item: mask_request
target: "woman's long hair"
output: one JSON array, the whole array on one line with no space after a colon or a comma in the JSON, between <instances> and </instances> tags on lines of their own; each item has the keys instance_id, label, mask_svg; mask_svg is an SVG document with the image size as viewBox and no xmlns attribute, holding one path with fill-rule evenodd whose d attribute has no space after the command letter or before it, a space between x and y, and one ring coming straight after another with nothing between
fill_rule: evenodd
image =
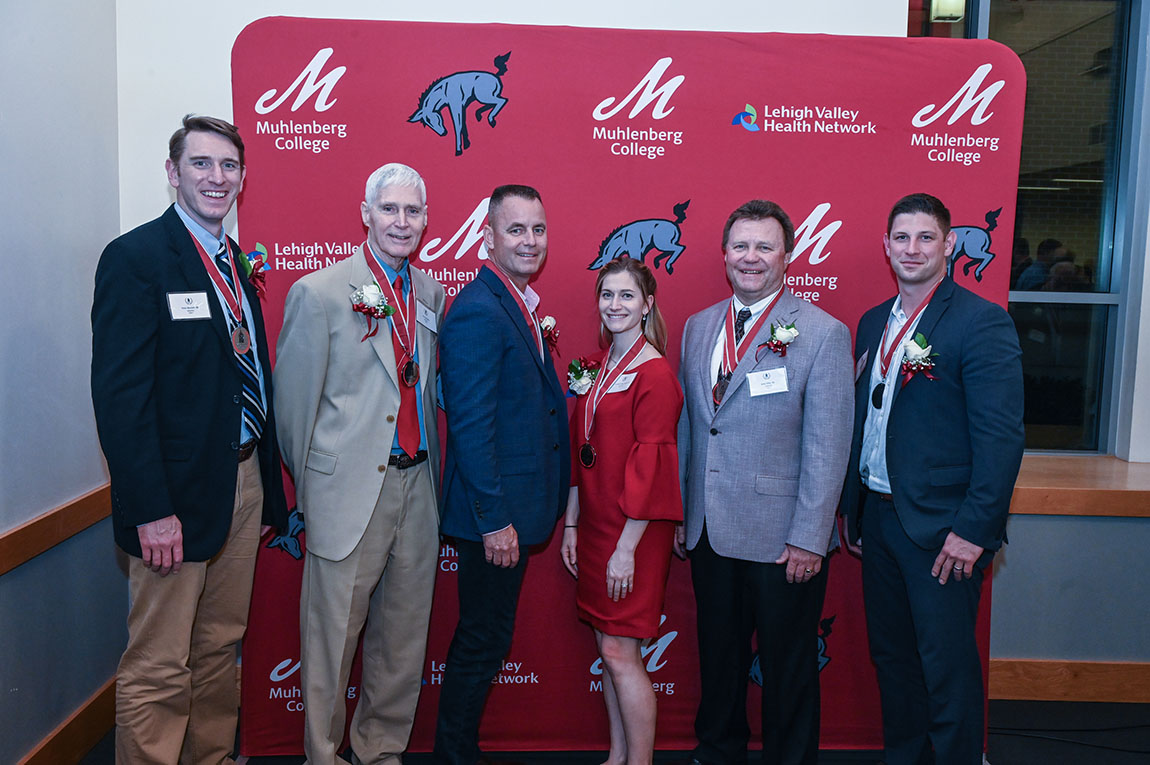
<instances>
[{"instance_id":1,"label":"woman's long hair","mask_svg":"<svg viewBox=\"0 0 1150 765\"><path fill-rule=\"evenodd\" d=\"M595 293L597 301L602 288L603 281L608 275L626 273L631 275L639 289L642 300L646 304L647 298L656 296L657 283L651 270L640 261L627 257L619 257L609 262L599 270L595 286ZM666 325L658 306L657 299L652 302L650 310L642 322L643 334L661 355L665 355L667 336ZM607 347L611 340L611 334L601 322L599 331L601 347Z\"/></svg>"}]
</instances>

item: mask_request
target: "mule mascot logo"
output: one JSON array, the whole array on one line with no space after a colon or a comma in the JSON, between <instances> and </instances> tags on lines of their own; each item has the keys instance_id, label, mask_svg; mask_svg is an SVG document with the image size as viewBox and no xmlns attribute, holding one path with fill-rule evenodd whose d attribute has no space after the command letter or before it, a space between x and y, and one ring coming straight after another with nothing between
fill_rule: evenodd
<instances>
[{"instance_id":1,"label":"mule mascot logo","mask_svg":"<svg viewBox=\"0 0 1150 765\"><path fill-rule=\"evenodd\" d=\"M495 72L473 71L457 72L435 80L421 95L419 106L407 121L411 123L422 123L440 136L447 135L442 112L446 106L451 117L455 140L455 157L471 146L466 121L466 109L471 103L478 102L482 105L475 112L476 122L480 121L486 110L489 125L495 128L497 115L507 103L507 99L501 96L502 86L501 78L507 71L507 64L511 51L494 59Z\"/></svg>"},{"instance_id":2,"label":"mule mascot logo","mask_svg":"<svg viewBox=\"0 0 1150 765\"><path fill-rule=\"evenodd\" d=\"M827 646L826 638L830 636L833 623L836 617L832 615L820 621L817 640L818 650L818 669L820 673L831 660L826 652ZM764 683L760 654L756 650L749 672L750 681L761 687Z\"/></svg>"},{"instance_id":3,"label":"mule mascot logo","mask_svg":"<svg viewBox=\"0 0 1150 765\"><path fill-rule=\"evenodd\" d=\"M685 249L679 242L681 234L679 225L685 220L689 199L673 207L676 220L656 219L637 220L618 227L607 236L601 244L598 255L587 270L598 270L614 259L625 256L644 262L648 252L655 250L658 254L653 258L652 266L657 269L661 262L667 274L672 274L674 263Z\"/></svg>"},{"instance_id":4,"label":"mule mascot logo","mask_svg":"<svg viewBox=\"0 0 1150 765\"><path fill-rule=\"evenodd\" d=\"M964 256L968 259L962 268L964 276L968 276L971 268L977 266L974 273L976 281L981 281L983 272L996 255L990 251L991 241L990 233L997 227L997 219L1003 209L1001 207L996 210L988 212L985 217L986 228L971 226L956 226L952 228L956 235L956 241L947 268L947 275L953 278L954 267L959 257Z\"/></svg>"},{"instance_id":5,"label":"mule mascot logo","mask_svg":"<svg viewBox=\"0 0 1150 765\"><path fill-rule=\"evenodd\" d=\"M301 560L303 556L303 551L299 537L305 526L303 515L298 509L292 508L288 518L288 531L284 534L276 536L265 546L269 549L281 549L296 560Z\"/></svg>"}]
</instances>

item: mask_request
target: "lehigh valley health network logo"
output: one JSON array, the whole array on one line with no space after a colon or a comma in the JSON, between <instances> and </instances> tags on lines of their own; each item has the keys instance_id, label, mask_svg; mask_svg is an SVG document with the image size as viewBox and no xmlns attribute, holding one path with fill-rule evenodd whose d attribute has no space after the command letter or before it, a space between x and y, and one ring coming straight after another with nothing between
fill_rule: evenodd
<instances>
[{"instance_id":1,"label":"lehigh valley health network logo","mask_svg":"<svg viewBox=\"0 0 1150 765\"><path fill-rule=\"evenodd\" d=\"M760 130L757 120L757 111L751 104L745 104L745 110L736 114L732 120L731 126L740 126L744 129L750 132L756 132Z\"/></svg>"}]
</instances>

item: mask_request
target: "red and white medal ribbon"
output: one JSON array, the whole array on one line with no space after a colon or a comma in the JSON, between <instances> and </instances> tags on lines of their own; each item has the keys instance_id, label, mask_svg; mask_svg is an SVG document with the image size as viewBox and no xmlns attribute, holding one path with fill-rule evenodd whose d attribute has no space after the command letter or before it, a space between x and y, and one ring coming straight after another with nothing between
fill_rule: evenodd
<instances>
[{"instance_id":1,"label":"red and white medal ribbon","mask_svg":"<svg viewBox=\"0 0 1150 765\"><path fill-rule=\"evenodd\" d=\"M382 267L371 252L369 246L364 246L364 253L365 259L372 274L381 290L386 290L391 296L390 304L395 308L395 312L390 317L398 340L409 360L414 360L415 327L411 320L415 301L415 281L411 279L406 302L401 295L396 294L393 284L387 277Z\"/></svg>"},{"instance_id":2,"label":"red and white medal ribbon","mask_svg":"<svg viewBox=\"0 0 1150 765\"><path fill-rule=\"evenodd\" d=\"M190 235L209 277L223 296L226 304L236 324L241 324L243 316L241 302L241 288L230 246L230 242L225 238L224 242L226 249L229 266L231 270L233 286L229 287L214 259L208 255L201 243L189 229Z\"/></svg>"},{"instance_id":3,"label":"red and white medal ribbon","mask_svg":"<svg viewBox=\"0 0 1150 765\"><path fill-rule=\"evenodd\" d=\"M883 353L890 324L889 320L884 328L884 332L879 346L880 356L880 371L883 382L885 380L895 351L899 346L906 333L929 304L938 287L941 283L941 279L931 291L924 302L917 308L894 338L889 348Z\"/></svg>"},{"instance_id":4,"label":"red and white medal ribbon","mask_svg":"<svg viewBox=\"0 0 1150 765\"><path fill-rule=\"evenodd\" d=\"M544 344L542 332L538 321L533 312L529 309L523 296L507 275L495 266L489 266L515 299L528 326L533 329L539 353L542 358L544 351Z\"/></svg>"},{"instance_id":5,"label":"red and white medal ribbon","mask_svg":"<svg viewBox=\"0 0 1150 765\"><path fill-rule=\"evenodd\" d=\"M606 358L602 365L589 393L584 410L583 424L585 445L589 442L594 422L595 413L599 404L618 378L624 374L628 366L641 354L647 343L644 335L640 334L616 366L609 370L606 369Z\"/></svg>"}]
</instances>

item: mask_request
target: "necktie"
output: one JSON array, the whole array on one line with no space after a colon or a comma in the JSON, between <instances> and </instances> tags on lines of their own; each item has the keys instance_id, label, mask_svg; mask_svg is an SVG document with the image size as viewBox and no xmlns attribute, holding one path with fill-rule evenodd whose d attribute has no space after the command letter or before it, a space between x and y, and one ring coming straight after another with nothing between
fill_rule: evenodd
<instances>
[{"instance_id":1,"label":"necktie","mask_svg":"<svg viewBox=\"0 0 1150 765\"><path fill-rule=\"evenodd\" d=\"M243 403L242 412L243 421L252 437L259 441L266 421L266 413L260 391L257 363L253 345L243 354L233 351L242 382ZM229 287L234 289L233 275L228 260L226 248L222 243L216 257L223 276ZM247 329L246 318L241 313L241 324Z\"/></svg>"},{"instance_id":2,"label":"necktie","mask_svg":"<svg viewBox=\"0 0 1150 765\"><path fill-rule=\"evenodd\" d=\"M403 382L403 367L409 361L413 361L414 348L405 350L398 334L396 322L391 319L393 349L399 381L400 404L397 416L398 444L407 455L414 457L419 450L420 440L420 432L418 415L417 392L418 381L415 386L410 386ZM394 282L394 292L402 301L403 289L403 281L401 276L397 276ZM408 316L407 321L411 321L414 317Z\"/></svg>"},{"instance_id":3,"label":"necktie","mask_svg":"<svg viewBox=\"0 0 1150 765\"><path fill-rule=\"evenodd\" d=\"M734 325L735 331L735 339L736 343L742 340L745 330L745 324L751 317L751 312L749 308L744 307L737 313Z\"/></svg>"}]
</instances>

